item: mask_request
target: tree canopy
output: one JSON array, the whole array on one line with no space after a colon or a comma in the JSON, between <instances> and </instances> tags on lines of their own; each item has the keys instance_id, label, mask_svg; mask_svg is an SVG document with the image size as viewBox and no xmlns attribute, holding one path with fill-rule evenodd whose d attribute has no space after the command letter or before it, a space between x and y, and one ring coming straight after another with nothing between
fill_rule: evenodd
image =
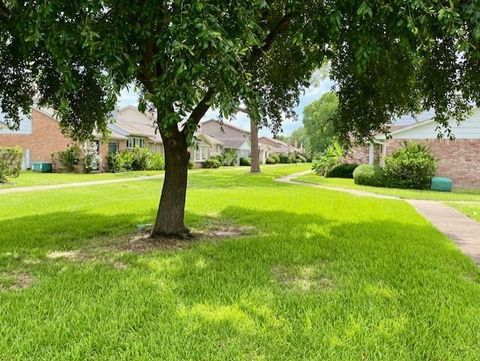
<instances>
[{"instance_id":1,"label":"tree canopy","mask_svg":"<svg viewBox=\"0 0 480 361\"><path fill-rule=\"evenodd\" d=\"M338 97L336 93L332 92L327 92L321 96L318 100L314 101L304 108L303 115L303 121L305 129L305 135L308 140L308 145L312 154L322 153L334 141L335 135L334 125L335 119L338 115Z\"/></svg>"},{"instance_id":2,"label":"tree canopy","mask_svg":"<svg viewBox=\"0 0 480 361\"><path fill-rule=\"evenodd\" d=\"M64 125L78 135L88 135L94 127L102 128L121 88L134 83L141 89L141 105L153 104L162 115L161 128L201 112L205 106L215 106L224 116L234 113L241 101L255 105L264 117L270 115L274 121L280 122L279 109L286 111L298 98L300 86L307 84L309 75L325 58L331 61L331 75L339 86L340 112L337 127L344 135L352 132L359 137L364 137L381 128L395 116L424 108L435 109L441 123L450 115L461 117L467 107L479 100L479 72L480 6L477 1L394 0L390 1L263 1L254 0L232 1L122 1L86 0L71 2L56 0L45 2L1 0L0 5L0 101L2 111L9 114L12 126L18 122L19 105L25 111L34 96L38 96L41 104L54 107L60 114Z\"/></svg>"},{"instance_id":3,"label":"tree canopy","mask_svg":"<svg viewBox=\"0 0 480 361\"><path fill-rule=\"evenodd\" d=\"M120 90L133 83L140 91L140 109L155 108L157 115L156 124L164 140L166 159L166 175L161 203L171 205L161 212L179 215L179 210L172 212L172 204L184 205L188 159L187 149L200 120L210 107L216 107L225 118L236 112L241 103L257 112L253 117L277 130L285 115L292 116L291 108L298 100L302 88L308 84L312 72L327 61L331 64L330 75L338 86L339 112L334 125L343 140L353 135L361 140L380 130L396 116L425 109L435 109L439 123L445 125L447 118L454 115L460 121L470 106L478 103L480 96L480 3L476 0L218 0L104 0L50 1L0 0L0 110L6 114L9 126L18 126L20 111L26 112L36 96L40 105L54 108L58 113L62 125L73 137L86 138L96 129L105 129ZM173 179L169 176L176 173L174 164L182 170ZM181 121L185 124L181 130L176 124ZM166 193L173 197L167 202Z\"/></svg>"}]
</instances>

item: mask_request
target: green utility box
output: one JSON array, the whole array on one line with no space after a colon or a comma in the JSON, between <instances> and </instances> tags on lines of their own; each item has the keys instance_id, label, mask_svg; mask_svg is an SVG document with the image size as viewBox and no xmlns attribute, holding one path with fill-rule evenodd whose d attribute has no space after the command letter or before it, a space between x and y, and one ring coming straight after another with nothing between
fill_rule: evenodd
<instances>
[{"instance_id":1,"label":"green utility box","mask_svg":"<svg viewBox=\"0 0 480 361\"><path fill-rule=\"evenodd\" d=\"M31 166L32 171L36 172L45 173L51 173L52 171L52 163L42 162L34 162L36 163L32 163L32 168Z\"/></svg>"},{"instance_id":2,"label":"green utility box","mask_svg":"<svg viewBox=\"0 0 480 361\"><path fill-rule=\"evenodd\" d=\"M450 192L452 190L453 182L450 178L442 177L433 177L431 181L431 190L438 191Z\"/></svg>"}]
</instances>

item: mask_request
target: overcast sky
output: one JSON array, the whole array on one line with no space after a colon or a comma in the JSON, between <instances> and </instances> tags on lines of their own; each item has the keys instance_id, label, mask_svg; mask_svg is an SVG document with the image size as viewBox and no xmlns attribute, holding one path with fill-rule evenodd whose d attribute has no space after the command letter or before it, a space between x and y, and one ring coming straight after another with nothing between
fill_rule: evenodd
<instances>
[{"instance_id":1,"label":"overcast sky","mask_svg":"<svg viewBox=\"0 0 480 361\"><path fill-rule=\"evenodd\" d=\"M283 134L289 135L296 129L302 125L303 108L313 101L318 99L323 93L330 91L334 83L327 78L327 79L319 81L319 84L312 86L304 91L304 94L301 96L299 104L295 109L295 110L299 117L298 121L294 122L285 122L283 126ZM119 100L119 106L122 107L128 105L138 105L138 98L136 94L133 90L128 91L123 91ZM247 115L243 113L238 113L235 119L231 119L232 123L247 130L249 129L249 121ZM216 119L218 118L218 113L211 108L206 114L203 120ZM267 136L271 136L271 133L266 129L261 129L260 134Z\"/></svg>"}]
</instances>

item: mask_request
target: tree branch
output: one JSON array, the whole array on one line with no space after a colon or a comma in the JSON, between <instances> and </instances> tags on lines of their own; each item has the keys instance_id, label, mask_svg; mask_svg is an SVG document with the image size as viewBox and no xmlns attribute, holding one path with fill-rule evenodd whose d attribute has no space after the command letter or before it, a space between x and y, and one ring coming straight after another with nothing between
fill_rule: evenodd
<instances>
[{"instance_id":1,"label":"tree branch","mask_svg":"<svg viewBox=\"0 0 480 361\"><path fill-rule=\"evenodd\" d=\"M252 52L250 57L246 62L252 62L258 59L266 52L270 50L274 43L276 39L279 35L287 30L289 26L292 19L292 14L287 14L282 17L274 28L270 32L265 39L262 46L255 48Z\"/></svg>"},{"instance_id":2,"label":"tree branch","mask_svg":"<svg viewBox=\"0 0 480 361\"><path fill-rule=\"evenodd\" d=\"M244 62L251 63L257 60L263 56L263 54L270 50L279 35L287 30L289 26L292 19L292 14L286 14L279 20L277 24L269 33L266 37L262 45L255 48L250 55L250 57ZM191 123L198 124L201 119L205 114L208 110L210 106L208 103L210 101L214 94L213 88L209 88L202 99L192 112L187 120L187 123Z\"/></svg>"}]
</instances>

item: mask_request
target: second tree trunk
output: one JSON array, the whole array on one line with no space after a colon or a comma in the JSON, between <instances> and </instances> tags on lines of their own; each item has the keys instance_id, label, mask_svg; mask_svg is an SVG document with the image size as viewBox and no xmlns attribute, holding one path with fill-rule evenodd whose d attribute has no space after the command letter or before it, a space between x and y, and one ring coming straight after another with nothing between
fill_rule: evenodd
<instances>
[{"instance_id":1,"label":"second tree trunk","mask_svg":"<svg viewBox=\"0 0 480 361\"><path fill-rule=\"evenodd\" d=\"M251 116L250 119L250 124L251 140L250 138L251 146L251 173L259 173L260 171L259 147L258 132L258 126L257 124Z\"/></svg>"}]
</instances>

